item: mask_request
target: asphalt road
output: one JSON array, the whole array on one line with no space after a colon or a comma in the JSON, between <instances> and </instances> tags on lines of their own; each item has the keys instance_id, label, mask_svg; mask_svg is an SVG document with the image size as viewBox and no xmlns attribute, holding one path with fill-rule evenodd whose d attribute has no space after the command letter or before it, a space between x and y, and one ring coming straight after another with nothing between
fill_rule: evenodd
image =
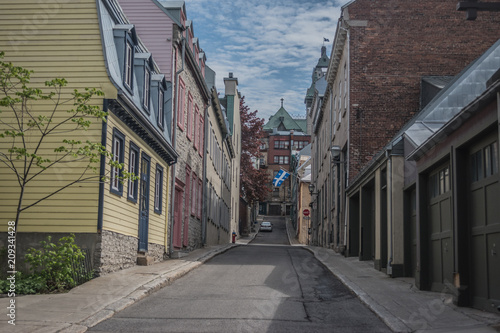
<instances>
[{"instance_id":1,"label":"asphalt road","mask_svg":"<svg viewBox=\"0 0 500 333\"><path fill-rule=\"evenodd\" d=\"M179 280L101 323L89 331L95 332L358 332L391 332L388 328L368 309L336 278L306 250L300 248L288 246L284 221L280 218L269 219L273 224L273 232L260 232L251 244L238 247L216 257Z\"/></svg>"}]
</instances>

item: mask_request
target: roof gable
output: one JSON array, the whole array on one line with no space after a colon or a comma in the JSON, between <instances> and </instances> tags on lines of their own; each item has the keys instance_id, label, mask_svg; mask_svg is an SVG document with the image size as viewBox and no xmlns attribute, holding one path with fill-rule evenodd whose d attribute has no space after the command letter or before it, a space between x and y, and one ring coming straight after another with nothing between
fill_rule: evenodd
<instances>
[{"instance_id":1,"label":"roof gable","mask_svg":"<svg viewBox=\"0 0 500 333\"><path fill-rule=\"evenodd\" d=\"M277 128L281 131L286 130L292 130L303 131L303 129L290 115L282 106L276 113L275 115L271 116L268 122L264 125L263 130L271 131L273 128Z\"/></svg>"}]
</instances>

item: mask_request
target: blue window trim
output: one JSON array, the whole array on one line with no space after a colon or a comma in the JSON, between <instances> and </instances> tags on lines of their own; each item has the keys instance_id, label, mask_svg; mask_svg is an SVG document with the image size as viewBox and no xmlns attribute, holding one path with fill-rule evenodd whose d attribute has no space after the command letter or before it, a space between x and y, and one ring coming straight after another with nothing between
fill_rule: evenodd
<instances>
[{"instance_id":1,"label":"blue window trim","mask_svg":"<svg viewBox=\"0 0 500 333\"><path fill-rule=\"evenodd\" d=\"M154 206L154 212L158 214L162 214L162 210L163 182L163 167L158 164L156 165L155 180L155 187ZM158 171L159 173L160 180L159 193L157 193L156 186L156 185L158 181ZM156 204L156 199L157 195L159 198L159 209L157 209Z\"/></svg>"},{"instance_id":2,"label":"blue window trim","mask_svg":"<svg viewBox=\"0 0 500 333\"><path fill-rule=\"evenodd\" d=\"M115 128L113 128L112 147L112 151L114 156L116 154L115 150L115 146L114 144L116 138L120 141L120 150L118 153L118 162L120 163L124 163L124 156L125 148L124 150L125 140L125 135ZM123 185L122 181L118 181L118 189L113 188L113 168L111 169L110 186L110 192L117 195L122 196L123 194ZM121 169L117 172L119 172L119 177L123 177L123 173Z\"/></svg>"},{"instance_id":3,"label":"blue window trim","mask_svg":"<svg viewBox=\"0 0 500 333\"><path fill-rule=\"evenodd\" d=\"M134 83L134 68L135 50L135 46L131 37L130 34L127 34L125 42L124 55L124 62L123 75L123 83L124 87L128 90L129 93L133 95ZM130 78L130 86L127 85L125 78L126 78L127 66L127 46L128 44L131 48L132 52L132 58Z\"/></svg>"},{"instance_id":4,"label":"blue window trim","mask_svg":"<svg viewBox=\"0 0 500 333\"><path fill-rule=\"evenodd\" d=\"M158 90L158 106L157 123L160 129L164 130L165 114L165 101L164 103L165 97L165 93L164 89L160 86ZM164 113L163 114L160 122L160 112ZM160 98L161 94L163 94L163 98ZM161 105L161 109L160 107Z\"/></svg>"},{"instance_id":5,"label":"blue window trim","mask_svg":"<svg viewBox=\"0 0 500 333\"><path fill-rule=\"evenodd\" d=\"M139 177L140 175L140 167L139 162L140 154L139 156L140 151L139 147L131 141L130 140L129 147L129 170L127 171L131 172L130 165L130 163L132 151L135 152L135 176ZM128 201L135 203L137 203L138 195L138 179L137 179L132 182L135 184L133 196L130 196L129 189L127 189L127 197ZM130 185L131 181L129 179L128 183L130 187Z\"/></svg>"}]
</instances>

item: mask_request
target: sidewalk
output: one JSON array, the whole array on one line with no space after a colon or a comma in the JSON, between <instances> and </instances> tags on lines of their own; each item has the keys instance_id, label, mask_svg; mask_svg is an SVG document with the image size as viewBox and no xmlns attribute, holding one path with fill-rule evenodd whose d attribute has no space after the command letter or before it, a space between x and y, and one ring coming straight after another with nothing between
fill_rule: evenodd
<instances>
[{"instance_id":1,"label":"sidewalk","mask_svg":"<svg viewBox=\"0 0 500 333\"><path fill-rule=\"evenodd\" d=\"M301 246L309 251L349 288L376 314L381 318L393 332L424 332L428 333L461 332L473 333L500 332L500 314L491 313L464 307L458 307L453 304L451 295L442 293L422 291L415 287L413 278L392 278L382 272L375 270L371 261L360 261L355 257L345 257L329 249L298 244L292 233L291 223L287 217L287 230L290 243L294 246Z\"/></svg>"},{"instance_id":2,"label":"sidewalk","mask_svg":"<svg viewBox=\"0 0 500 333\"><path fill-rule=\"evenodd\" d=\"M8 324L7 307L11 298L0 298L0 305L2 316L0 320L0 332L37 332L49 333L53 332L74 333L85 332L88 328L96 325L100 322L111 317L115 314L163 287L171 284L176 280L216 256L225 252L234 247L248 244L257 234L253 233L247 237L241 238L234 244L227 244L199 249L180 259L171 259L149 266L138 266L104 275L77 287L64 294L33 295L19 296L15 297L16 315L15 326Z\"/></svg>"}]
</instances>

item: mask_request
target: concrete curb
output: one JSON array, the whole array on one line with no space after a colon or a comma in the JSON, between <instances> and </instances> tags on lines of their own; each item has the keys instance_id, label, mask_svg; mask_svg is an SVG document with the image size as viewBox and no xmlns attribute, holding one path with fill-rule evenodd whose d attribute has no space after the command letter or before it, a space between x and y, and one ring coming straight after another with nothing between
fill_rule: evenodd
<instances>
[{"instance_id":1,"label":"concrete curb","mask_svg":"<svg viewBox=\"0 0 500 333\"><path fill-rule=\"evenodd\" d=\"M128 295L121 298L80 322L57 331L61 333L82 333L102 322L112 317L117 313L132 305L164 287L171 285L172 283L213 258L243 244L231 244L224 247L211 251L193 261L151 279L140 286ZM253 240L256 235L254 235Z\"/></svg>"},{"instance_id":2,"label":"concrete curb","mask_svg":"<svg viewBox=\"0 0 500 333\"><path fill-rule=\"evenodd\" d=\"M312 253L315 257L318 260L349 289L373 312L390 328L393 332L400 333L412 332L412 330L399 319L397 318L381 305L371 298L366 292L344 275L336 269L332 267L320 257L316 253L315 251L307 246L302 246L302 248Z\"/></svg>"}]
</instances>

